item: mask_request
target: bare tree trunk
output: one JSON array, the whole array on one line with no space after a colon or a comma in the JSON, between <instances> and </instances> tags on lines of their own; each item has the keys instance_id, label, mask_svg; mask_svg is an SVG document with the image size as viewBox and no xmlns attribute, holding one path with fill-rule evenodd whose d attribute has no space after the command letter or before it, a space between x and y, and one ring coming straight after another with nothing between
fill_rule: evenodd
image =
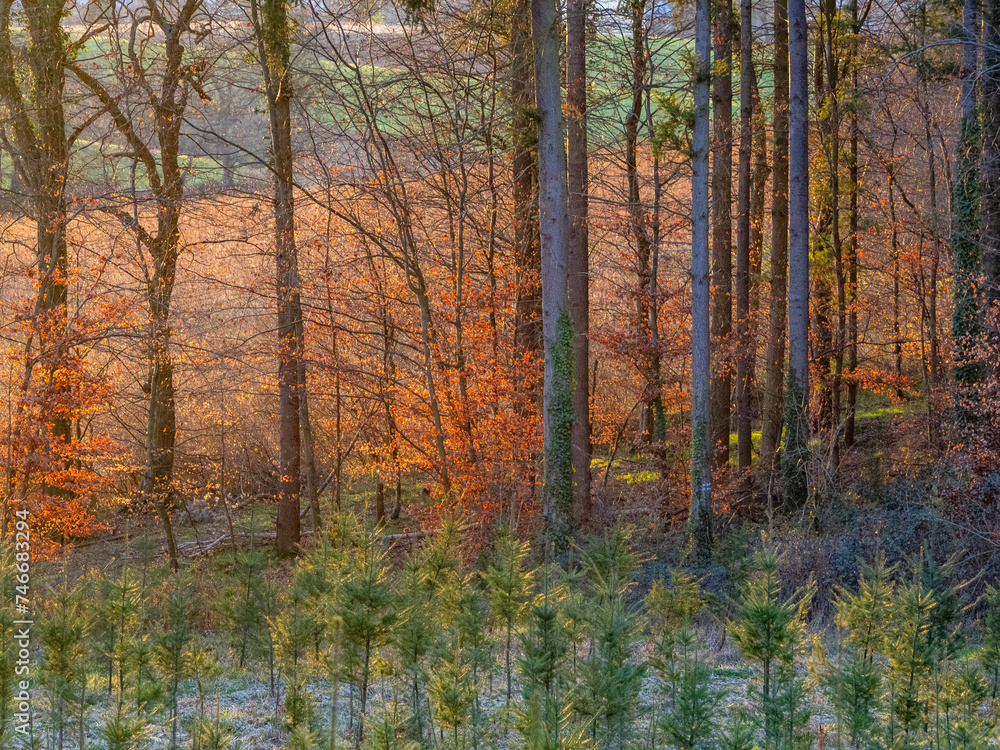
<instances>
[{"instance_id":1,"label":"bare tree trunk","mask_svg":"<svg viewBox=\"0 0 1000 750\"><path fill-rule=\"evenodd\" d=\"M952 206L951 240L954 274L953 285L954 293L952 331L955 344L954 361L954 377L958 392L956 396L956 414L961 421L968 420L971 401L977 394L964 392L979 382L982 376L982 364L976 350L982 327L979 284L982 267L978 237L980 136L976 97L978 22L978 0L965 0L963 22L965 40L962 73L961 121L956 156L957 169Z\"/></svg>"},{"instance_id":2,"label":"bare tree trunk","mask_svg":"<svg viewBox=\"0 0 1000 750\"><path fill-rule=\"evenodd\" d=\"M801 507L808 497L807 471L809 435L808 409L809 389L809 209L808 113L808 28L804 0L792 0L788 3L790 91L789 110L789 271L788 305L790 366L788 385L785 446L783 453L783 466L785 501L789 507Z\"/></svg>"},{"instance_id":3,"label":"bare tree trunk","mask_svg":"<svg viewBox=\"0 0 1000 750\"><path fill-rule=\"evenodd\" d=\"M588 163L586 42L586 0L567 0L567 86L568 133L569 249L569 296L574 328L575 354L575 370L573 444L573 463L575 486L575 513L580 520L588 520L591 510L591 428L589 402L589 302Z\"/></svg>"},{"instance_id":4,"label":"bare tree trunk","mask_svg":"<svg viewBox=\"0 0 1000 750\"><path fill-rule=\"evenodd\" d=\"M36 231L35 253L38 284L31 337L37 339L38 353L33 353L30 343L26 350L24 388L29 389L35 362L47 363L49 380L68 352L64 340L68 322L68 300L66 227L68 222L66 187L69 153L66 134L63 95L67 50L61 20L66 7L64 0L28 0L22 3L24 25L28 42L20 55L9 33L13 3L0 2L0 105L4 110L4 127L9 128L14 166L9 194L26 193ZM42 417L50 425L53 443L68 443L72 440L71 419L66 415L67 408L56 398L44 405ZM43 492L52 496L68 496L66 489L50 484L46 479ZM28 76L17 69L26 59ZM27 97L21 90L26 83Z\"/></svg>"},{"instance_id":5,"label":"bare tree trunk","mask_svg":"<svg viewBox=\"0 0 1000 750\"><path fill-rule=\"evenodd\" d=\"M998 334L995 321L990 319L1000 301L1000 0L983 0L983 51L982 70L979 78L982 103L981 233L983 284L983 322L987 336L995 341ZM994 361L992 367L994 374L1000 369Z\"/></svg>"},{"instance_id":6,"label":"bare tree trunk","mask_svg":"<svg viewBox=\"0 0 1000 750\"><path fill-rule=\"evenodd\" d=\"M193 90L203 95L198 73L203 64L196 60L187 61L182 35L189 31L191 19L200 6L199 0L185 0L169 18L161 5L152 15L162 42L163 63L158 94L152 99L158 155L154 155L127 113L122 111L118 101L100 81L76 63L68 69L107 111L117 132L129 145L137 162L142 164L156 201L157 226L155 235L148 233L134 215L111 211L135 235L137 244L148 248L154 271L148 278L146 291L149 306L148 379L149 406L146 441L146 464L140 485L140 492L154 502L164 527L172 567L177 570L177 558L169 515L173 492L173 472L176 442L176 408L171 351L170 309L180 249L180 223L184 192L180 158L180 137L189 95Z\"/></svg>"},{"instance_id":7,"label":"bare tree trunk","mask_svg":"<svg viewBox=\"0 0 1000 750\"><path fill-rule=\"evenodd\" d=\"M859 232L858 198L860 187L858 161L859 133L857 112L852 108L850 115L850 149L849 158L850 212L847 293L848 318L847 343L847 412L845 428L845 445L850 448L855 442L857 394L858 338L858 260ZM857 0L850 0L852 37L850 51L850 70L852 91L858 91L859 48L861 28Z\"/></svg>"},{"instance_id":8,"label":"bare tree trunk","mask_svg":"<svg viewBox=\"0 0 1000 750\"><path fill-rule=\"evenodd\" d=\"M888 200L890 216L891 233L890 248L893 265L893 303L892 308L893 332L894 372L897 384L896 389L897 398L903 394L899 384L902 378L902 348L900 311L900 258L898 236L898 225L896 219L895 191L891 180L888 187Z\"/></svg>"},{"instance_id":9,"label":"bare tree trunk","mask_svg":"<svg viewBox=\"0 0 1000 750\"><path fill-rule=\"evenodd\" d=\"M711 413L709 396L711 376L709 325L709 243L708 170L709 132L709 82L711 78L710 47L711 32L710 15L710 0L696 0L695 11L694 122L692 149L692 382L691 421L692 443L690 477L691 483L691 501L689 522L692 550L696 555L705 556L712 546L711 479Z\"/></svg>"},{"instance_id":10,"label":"bare tree trunk","mask_svg":"<svg viewBox=\"0 0 1000 750\"><path fill-rule=\"evenodd\" d=\"M713 142L712 147L712 277L712 337L716 352L713 365L711 392L712 463L714 468L721 469L728 466L732 380L732 360L729 346L732 329L732 157L733 137L732 114L732 75L734 26L731 0L713 0L715 47L712 75Z\"/></svg>"},{"instance_id":11,"label":"bare tree trunk","mask_svg":"<svg viewBox=\"0 0 1000 750\"><path fill-rule=\"evenodd\" d=\"M764 213L766 209L768 180L771 172L767 151L768 136L766 115L763 108L758 85L756 67L750 71L753 78L753 123L754 133L752 149L754 166L751 181L750 212L750 329L749 333L750 349L748 357L748 373L747 378L750 395L751 412L761 413L762 396L757 377L757 349L759 341L759 328L762 315L761 284L763 265L764 233Z\"/></svg>"},{"instance_id":12,"label":"bare tree trunk","mask_svg":"<svg viewBox=\"0 0 1000 750\"><path fill-rule=\"evenodd\" d=\"M569 229L567 178L559 60L560 16L557 0L532 0L532 21L534 52L536 98L538 109L539 220L542 258L542 308L544 351L543 422L545 453L545 472L543 504L547 543L561 550L569 544L573 526L573 469L572 446L573 417L572 398L574 353L572 327L568 301L568 251Z\"/></svg>"},{"instance_id":13,"label":"bare tree trunk","mask_svg":"<svg viewBox=\"0 0 1000 750\"><path fill-rule=\"evenodd\" d=\"M772 474L783 427L785 350L787 311L788 238L789 201L788 194L788 115L789 79L787 0L774 0L774 101L773 128L774 134L771 219L772 225L769 297L769 319L761 448L761 463Z\"/></svg>"},{"instance_id":14,"label":"bare tree trunk","mask_svg":"<svg viewBox=\"0 0 1000 750\"><path fill-rule=\"evenodd\" d=\"M830 185L831 244L833 249L836 293L836 331L832 338L833 368L830 399L831 411L830 427L832 444L831 462L834 469L840 464L840 422L843 372L846 336L846 302L845 277L843 265L843 245L840 233L840 125L839 88L841 50L838 29L837 0L827 0L825 15L825 43L827 83L826 146Z\"/></svg>"},{"instance_id":15,"label":"bare tree trunk","mask_svg":"<svg viewBox=\"0 0 1000 750\"><path fill-rule=\"evenodd\" d=\"M510 91L513 109L512 142L513 199L516 290L514 336L514 350L521 361L541 361L543 357L541 297L540 293L541 257L537 210L537 164L534 150L535 128L533 113L535 104L531 25L531 0L516 0L511 13L511 54ZM523 411L538 402L541 394L537 389L527 389L519 406Z\"/></svg>"},{"instance_id":16,"label":"bare tree trunk","mask_svg":"<svg viewBox=\"0 0 1000 750\"><path fill-rule=\"evenodd\" d=\"M300 538L300 399L298 361L302 353L302 343L298 334L302 314L299 293L298 267L294 228L293 161L291 138L291 100L293 93L289 67L291 51L285 0L261 0L259 23L255 17L259 55L268 103L273 165L278 346L279 444L280 493L276 529L276 550L283 554L296 554Z\"/></svg>"},{"instance_id":17,"label":"bare tree trunk","mask_svg":"<svg viewBox=\"0 0 1000 750\"><path fill-rule=\"evenodd\" d=\"M750 284L751 166L753 131L753 59L752 0L740 0L740 129L736 270L736 322L737 326L736 397L738 456L738 468L741 473L749 469L752 459L752 432L749 376L751 351L750 340Z\"/></svg>"},{"instance_id":18,"label":"bare tree trunk","mask_svg":"<svg viewBox=\"0 0 1000 750\"><path fill-rule=\"evenodd\" d=\"M315 446L310 417L307 384L306 360L305 352L300 350L297 365L297 382L300 396L299 411L299 417L301 432L302 458L304 465L304 477L306 484L306 493L309 506L313 530L318 531L322 525L321 513L319 504L318 477L315 459ZM301 315L296 325L298 341L304 345L304 322Z\"/></svg>"},{"instance_id":19,"label":"bare tree trunk","mask_svg":"<svg viewBox=\"0 0 1000 750\"><path fill-rule=\"evenodd\" d=\"M938 275L942 251L940 219L938 210L936 150L932 132L934 128L934 116L931 109L927 82L932 75L925 60L925 54L921 52L918 58L918 75L920 79L920 95L924 129L924 143L927 154L930 221L932 236L932 249L927 314L928 321L929 355L927 387L929 440L932 446L938 446L940 433L938 401L938 386L941 379L941 367L937 318ZM928 19L926 3L921 8L921 42L926 45Z\"/></svg>"}]
</instances>

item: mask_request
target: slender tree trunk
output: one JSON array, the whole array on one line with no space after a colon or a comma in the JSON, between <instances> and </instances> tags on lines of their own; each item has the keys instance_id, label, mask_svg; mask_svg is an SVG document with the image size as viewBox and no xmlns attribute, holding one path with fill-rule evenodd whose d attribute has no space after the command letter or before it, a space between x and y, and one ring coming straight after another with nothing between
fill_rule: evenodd
<instances>
[{"instance_id":1,"label":"slender tree trunk","mask_svg":"<svg viewBox=\"0 0 1000 750\"><path fill-rule=\"evenodd\" d=\"M787 0L774 0L774 101L773 128L774 134L771 221L772 225L769 297L769 319L761 448L761 462L771 473L782 433L784 409L784 375L787 308L788 240L789 201L788 196L788 120L789 74Z\"/></svg>"},{"instance_id":2,"label":"slender tree trunk","mask_svg":"<svg viewBox=\"0 0 1000 750\"><path fill-rule=\"evenodd\" d=\"M573 408L572 404L574 349L568 294L569 261L568 254L569 226L567 177L559 59L560 35L560 15L557 0L532 0L532 21L535 68L535 86L538 111L539 220L541 247L542 308L544 351L543 426L545 453L545 472L543 506L547 542L561 549L569 545L573 524L573 463L572 450Z\"/></svg>"},{"instance_id":3,"label":"slender tree trunk","mask_svg":"<svg viewBox=\"0 0 1000 750\"><path fill-rule=\"evenodd\" d=\"M855 444L857 393L858 341L858 267L859 227L858 200L860 187L858 162L859 132L857 111L852 107L850 115L850 149L849 158L850 212L847 293L848 318L847 345L847 412L845 428L845 445L849 447ZM858 77L861 25L859 17L857 0L850 0L852 36L850 52L850 70L852 91L858 91Z\"/></svg>"},{"instance_id":4,"label":"slender tree trunk","mask_svg":"<svg viewBox=\"0 0 1000 750\"><path fill-rule=\"evenodd\" d=\"M712 545L711 482L711 419L710 398L711 366L709 329L710 325L708 172L709 132L709 82L711 78L710 47L711 32L710 15L710 0L695 0L694 123L692 142L692 374L691 422L692 442L690 477L691 485L691 501L689 522L692 550L697 555L706 555Z\"/></svg>"},{"instance_id":5,"label":"slender tree trunk","mask_svg":"<svg viewBox=\"0 0 1000 750\"><path fill-rule=\"evenodd\" d=\"M262 0L257 31L260 58L268 105L273 163L275 238L278 346L279 444L280 493L276 529L276 549L283 554L295 554L300 538L300 399L298 363L302 350L298 329L302 316L299 295L298 265L294 231L293 158L291 138L291 100L293 93L289 70L291 50L285 0Z\"/></svg>"},{"instance_id":6,"label":"slender tree trunk","mask_svg":"<svg viewBox=\"0 0 1000 750\"><path fill-rule=\"evenodd\" d=\"M750 332L750 291L751 167L753 132L753 58L752 0L740 0L740 124L738 204L736 266L736 314L737 336L736 369L736 398L738 453L738 468L741 473L749 469L752 461L752 430L749 375L751 353Z\"/></svg>"},{"instance_id":7,"label":"slender tree trunk","mask_svg":"<svg viewBox=\"0 0 1000 750\"><path fill-rule=\"evenodd\" d=\"M982 364L975 351L981 332L979 279L982 269L980 249L978 240L980 187L979 180L980 134L976 95L978 16L978 0L964 0L963 29L966 41L963 52L961 118L956 158L957 169L952 206L951 246L953 254L954 296L952 330L955 347L954 379L958 390L956 397L956 414L962 422L968 419L971 393L965 393L982 378Z\"/></svg>"},{"instance_id":8,"label":"slender tree trunk","mask_svg":"<svg viewBox=\"0 0 1000 750\"><path fill-rule=\"evenodd\" d=\"M997 337L996 323L989 318L1000 301L1000 0L983 0L983 51L982 68L979 79L982 100L981 215L981 264L983 275L983 306L982 315L986 336L995 341ZM991 366L995 375L999 367L994 361Z\"/></svg>"},{"instance_id":9,"label":"slender tree trunk","mask_svg":"<svg viewBox=\"0 0 1000 750\"><path fill-rule=\"evenodd\" d=\"M938 446L940 438L938 399L938 388L941 378L941 370L937 316L938 277L942 250L940 220L938 208L936 150L932 134L934 124L928 92L926 78L921 83L923 106L925 144L928 161L928 187L929 191L930 223L932 230L932 246L927 313L929 346L928 378L927 384L929 439L932 446Z\"/></svg>"},{"instance_id":10,"label":"slender tree trunk","mask_svg":"<svg viewBox=\"0 0 1000 750\"><path fill-rule=\"evenodd\" d=\"M302 460L305 464L304 469L305 488L310 511L313 531L318 531L322 525L318 488L318 477L315 458L315 447L309 409L307 373L305 351L299 350L297 360L297 382L300 396L299 417L301 432ZM304 322L301 315L296 325L298 341L304 345Z\"/></svg>"},{"instance_id":11,"label":"slender tree trunk","mask_svg":"<svg viewBox=\"0 0 1000 750\"><path fill-rule=\"evenodd\" d=\"M652 442L657 428L658 408L660 389L658 375L659 357L653 346L650 324L654 302L651 296L651 258L653 249L647 229L647 218L642 203L638 162L639 132L645 117L644 110L647 94L648 61L645 44L644 25L645 2L641 0L630 5L632 34L631 43L631 107L625 122L625 151L628 209L631 230L635 243L638 287L635 298L636 316L635 327L646 336L646 352L642 359L643 397L639 421L640 440Z\"/></svg>"},{"instance_id":12,"label":"slender tree trunk","mask_svg":"<svg viewBox=\"0 0 1000 750\"><path fill-rule=\"evenodd\" d=\"M768 181L771 171L768 161L767 146L768 141L767 122L758 87L756 66L750 69L753 79L753 122L754 134L752 147L754 164L751 182L750 211L750 328L749 335L750 347L747 376L752 413L761 414L762 396L756 369L760 321L762 317L761 284L763 267L764 231L764 214L766 206Z\"/></svg>"},{"instance_id":13,"label":"slender tree trunk","mask_svg":"<svg viewBox=\"0 0 1000 750\"><path fill-rule=\"evenodd\" d=\"M542 361L541 258L537 209L537 175L536 130L533 117L535 103L534 86L534 70L531 29L531 0L515 0L511 15L511 47L510 92L513 107L512 128L512 152L514 236L514 257L516 281L514 348L520 362L529 366ZM522 394L521 409L528 410L538 403L541 395L537 388L529 388Z\"/></svg>"},{"instance_id":14,"label":"slender tree trunk","mask_svg":"<svg viewBox=\"0 0 1000 750\"><path fill-rule=\"evenodd\" d=\"M790 92L789 109L789 276L788 299L789 337L788 343L790 364L788 383L785 446L783 453L783 467L785 500L789 507L800 507L808 497L807 473L809 433L808 410L809 388L809 175L808 146L808 33L805 0L788 0Z\"/></svg>"},{"instance_id":15,"label":"slender tree trunk","mask_svg":"<svg viewBox=\"0 0 1000 750\"><path fill-rule=\"evenodd\" d=\"M839 97L841 48L839 36L838 9L836 0L827 0L825 16L827 105L826 139L827 161L829 168L831 233L830 240L833 251L836 293L836 333L832 336L833 360L830 401L831 405L830 429L832 442L831 461L834 470L840 463L840 426L843 372L846 337L846 283L843 260L843 245L840 230L840 128L841 122Z\"/></svg>"},{"instance_id":16,"label":"slender tree trunk","mask_svg":"<svg viewBox=\"0 0 1000 750\"><path fill-rule=\"evenodd\" d=\"M583 522L591 516L591 437L589 377L589 272L588 193L589 186L587 117L586 20L586 0L567 0L567 85L568 134L569 248L569 296L574 328L575 356L574 418L573 433L573 463L575 486L575 513Z\"/></svg>"},{"instance_id":17,"label":"slender tree trunk","mask_svg":"<svg viewBox=\"0 0 1000 750\"><path fill-rule=\"evenodd\" d=\"M893 333L894 373L896 380L896 394L898 398L902 395L902 390L899 384L902 379L902 341L900 307L900 259L896 213L895 192L891 181L888 186L888 197L891 231L890 247L893 264Z\"/></svg>"},{"instance_id":18,"label":"slender tree trunk","mask_svg":"<svg viewBox=\"0 0 1000 750\"><path fill-rule=\"evenodd\" d=\"M730 412L732 384L732 359L729 340L732 330L732 156L733 136L732 113L732 75L734 26L731 0L713 0L715 47L712 75L712 101L713 121L711 210L712 214L712 329L711 333L716 352L713 364L711 392L712 463L715 469L726 468L729 456Z\"/></svg>"}]
</instances>

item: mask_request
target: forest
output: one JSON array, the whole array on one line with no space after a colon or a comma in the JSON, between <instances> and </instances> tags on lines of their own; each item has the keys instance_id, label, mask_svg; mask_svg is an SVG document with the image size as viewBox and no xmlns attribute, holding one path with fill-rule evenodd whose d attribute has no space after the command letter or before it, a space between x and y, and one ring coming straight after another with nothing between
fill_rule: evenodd
<instances>
[{"instance_id":1,"label":"forest","mask_svg":"<svg viewBox=\"0 0 1000 750\"><path fill-rule=\"evenodd\" d=\"M1000 748L1000 0L0 0L0 750L971 750Z\"/></svg>"}]
</instances>

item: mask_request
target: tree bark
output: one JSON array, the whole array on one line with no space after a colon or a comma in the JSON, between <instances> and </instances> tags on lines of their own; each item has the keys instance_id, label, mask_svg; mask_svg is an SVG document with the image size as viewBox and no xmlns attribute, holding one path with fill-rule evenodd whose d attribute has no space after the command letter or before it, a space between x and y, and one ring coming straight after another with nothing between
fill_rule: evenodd
<instances>
[{"instance_id":1,"label":"tree bark","mask_svg":"<svg viewBox=\"0 0 1000 750\"><path fill-rule=\"evenodd\" d=\"M978 21L978 4L976 0L965 0L963 14L964 47L962 75L961 118L956 158L957 174L954 187L951 234L954 277L954 296L952 330L955 346L954 380L959 391L956 395L956 414L962 422L969 418L971 394L966 392L981 380L983 367L975 349L982 331L979 281L982 268L978 239L980 186L979 181L980 135L976 96Z\"/></svg>"},{"instance_id":2,"label":"tree bark","mask_svg":"<svg viewBox=\"0 0 1000 750\"><path fill-rule=\"evenodd\" d=\"M847 414L845 422L845 445L850 448L855 442L856 423L858 347L858 271L859 225L858 200L860 188L858 159L859 147L859 128L856 108L851 108L850 119L849 185L850 216L848 256L847 303L848 310L847 351ZM850 0L852 37L850 51L850 70L852 91L858 91L858 78L861 24L859 17L857 0Z\"/></svg>"},{"instance_id":3,"label":"tree bark","mask_svg":"<svg viewBox=\"0 0 1000 750\"><path fill-rule=\"evenodd\" d=\"M791 508L802 507L808 496L807 472L809 433L808 411L809 387L809 201L808 122L808 33L805 0L790 0L788 4L790 91L789 108L789 277L788 300L789 336L788 342L790 366L788 384L785 445L782 458L786 504Z\"/></svg>"},{"instance_id":4,"label":"tree bark","mask_svg":"<svg viewBox=\"0 0 1000 750\"><path fill-rule=\"evenodd\" d=\"M589 378L589 271L588 195L589 183L588 165L586 37L586 0L567 0L567 79L568 141L569 274L569 298L573 321L575 349L575 369L573 443L573 464L575 488L575 515L584 522L591 512L591 436Z\"/></svg>"},{"instance_id":5,"label":"tree bark","mask_svg":"<svg viewBox=\"0 0 1000 750\"><path fill-rule=\"evenodd\" d=\"M534 84L534 69L531 28L531 0L515 0L511 15L511 51L510 92L513 110L512 123L512 152L515 280L516 288L514 335L514 350L519 360L528 367L542 361L541 258L537 207L537 131L531 115L535 105ZM539 402L541 394L536 387L526 387L518 405L522 412L532 409ZM527 383L538 382L529 378Z\"/></svg>"},{"instance_id":6,"label":"tree bark","mask_svg":"<svg viewBox=\"0 0 1000 750\"><path fill-rule=\"evenodd\" d=\"M297 251L294 231L293 156L291 138L291 100L293 93L289 70L291 50L285 0L261 0L259 22L255 23L258 40L258 49L268 105L271 140L275 239L279 412L279 455L280 489L276 528L276 550L281 554L292 555L296 553L300 539L300 478L301 460L299 361L303 351L298 329L302 318L299 290Z\"/></svg>"},{"instance_id":7,"label":"tree bark","mask_svg":"<svg viewBox=\"0 0 1000 750\"><path fill-rule=\"evenodd\" d=\"M732 330L732 158L733 136L732 113L732 74L734 25L731 0L713 0L715 47L712 75L712 100L713 124L711 209L712 213L712 304L711 334L716 353L713 364L711 392L712 461L714 469L722 469L728 466L732 380L732 361L729 341Z\"/></svg>"},{"instance_id":8,"label":"tree bark","mask_svg":"<svg viewBox=\"0 0 1000 750\"><path fill-rule=\"evenodd\" d=\"M981 233L980 238L982 250L981 264L983 275L983 303L982 318L986 335L995 342L998 332L990 316L997 313L996 307L1000 301L1000 0L983 0L983 61L979 80L982 99L981 218ZM991 366L994 374L1000 369L994 361Z\"/></svg>"},{"instance_id":9,"label":"tree bark","mask_svg":"<svg viewBox=\"0 0 1000 750\"><path fill-rule=\"evenodd\" d=\"M692 255L691 264L692 286L692 360L691 421L692 445L690 471L691 495L689 526L692 550L696 556L705 556L712 546L711 481L711 420L710 397L711 367L709 329L710 325L708 172L709 128L709 82L711 78L710 47L710 0L695 0L695 58L693 87L694 101L694 127L692 137Z\"/></svg>"},{"instance_id":10,"label":"tree bark","mask_svg":"<svg viewBox=\"0 0 1000 750\"><path fill-rule=\"evenodd\" d=\"M13 3L0 1L0 99L13 153L10 195L24 191L36 231L35 257L38 283L31 336L37 340L38 355L26 351L24 388L30 387L34 361L48 363L49 379L68 353L64 341L68 323L67 195L68 149L63 98L67 50L61 23L66 4L61 0L26 0L22 5L28 41L24 51L30 76L22 76L29 83L27 97L23 94L18 54L10 35L10 22ZM67 443L72 440L71 421L58 397L43 405L42 418L50 425L53 443ZM51 496L67 495L63 488L44 481L44 493Z\"/></svg>"},{"instance_id":11,"label":"tree bark","mask_svg":"<svg viewBox=\"0 0 1000 750\"><path fill-rule=\"evenodd\" d=\"M751 166L753 131L753 58L752 0L740 0L740 130L736 269L736 313L737 335L736 368L736 393L738 468L741 473L749 469L752 461L752 430L749 375L751 354L750 335L750 290Z\"/></svg>"},{"instance_id":12,"label":"tree bark","mask_svg":"<svg viewBox=\"0 0 1000 750\"><path fill-rule=\"evenodd\" d=\"M543 426L545 453L545 472L543 506L547 547L551 544L560 550L569 545L573 524L572 394L573 386L573 341L568 299L568 249L569 231L567 169L563 123L559 58L560 36L560 14L556 0L532 0L532 21L534 52L536 98L538 109L539 221L541 245L542 313L544 349Z\"/></svg>"},{"instance_id":13,"label":"tree bark","mask_svg":"<svg viewBox=\"0 0 1000 750\"><path fill-rule=\"evenodd\" d=\"M773 475L774 461L782 434L784 410L784 376L787 309L788 239L789 202L788 193L788 137L789 74L787 0L774 0L774 70L773 157L769 302L769 317L762 432L760 453L762 465Z\"/></svg>"}]
</instances>

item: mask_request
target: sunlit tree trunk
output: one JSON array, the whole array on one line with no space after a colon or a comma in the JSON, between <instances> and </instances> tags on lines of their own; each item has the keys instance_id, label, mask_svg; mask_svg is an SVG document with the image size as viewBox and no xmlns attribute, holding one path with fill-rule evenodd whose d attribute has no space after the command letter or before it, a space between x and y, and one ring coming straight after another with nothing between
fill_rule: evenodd
<instances>
[{"instance_id":1,"label":"sunlit tree trunk","mask_svg":"<svg viewBox=\"0 0 1000 750\"><path fill-rule=\"evenodd\" d=\"M258 50L267 98L273 161L273 202L275 221L275 244L278 342L279 442L280 493L276 529L276 550L283 554L295 554L300 538L300 477L301 459L299 359L302 355L302 343L299 337L299 325L302 315L299 294L298 264L294 230L293 159L291 139L291 101L293 93L289 70L291 50L285 0L262 0L256 26Z\"/></svg>"},{"instance_id":2,"label":"sunlit tree trunk","mask_svg":"<svg viewBox=\"0 0 1000 750\"><path fill-rule=\"evenodd\" d=\"M23 388L29 388L35 363L48 363L49 368L57 367L66 354L64 341L68 320L67 195L68 150L63 97L65 82L64 68L68 52L61 24L66 5L62 0L25 0L22 4L27 42L25 53L29 75L22 75L10 28L13 3L0 0L0 106L4 111L2 125L13 152L12 195L19 189L24 192L35 225L37 285L32 333L25 352ZM42 418L50 426L53 443L71 442L71 421L57 398L46 405ZM65 489L50 484L43 478L46 495L65 495ZM26 92L22 92L22 83L30 83ZM57 377L52 370L46 377Z\"/></svg>"}]
</instances>

